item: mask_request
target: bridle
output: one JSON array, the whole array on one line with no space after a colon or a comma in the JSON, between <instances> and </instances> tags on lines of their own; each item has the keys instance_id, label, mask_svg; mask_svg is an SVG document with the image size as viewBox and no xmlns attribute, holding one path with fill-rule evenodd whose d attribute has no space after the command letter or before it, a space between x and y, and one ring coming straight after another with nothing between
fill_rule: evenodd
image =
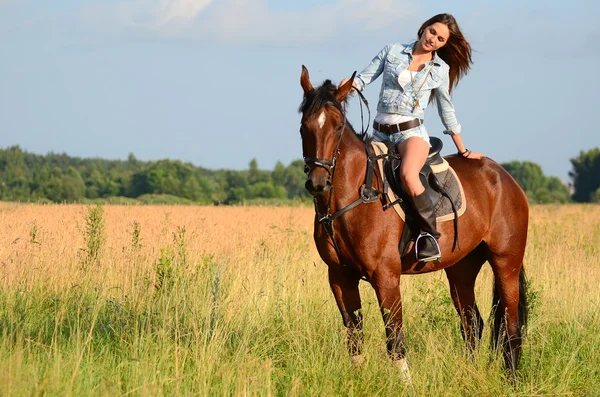
<instances>
[{"instance_id":1,"label":"bridle","mask_svg":"<svg viewBox=\"0 0 600 397\"><path fill-rule=\"evenodd\" d=\"M304 157L304 171L307 176L316 168L320 167L326 170L328 174L328 182L333 190L333 181L335 173L337 159L340 154L340 149L339 149L347 123L347 119L345 115L346 107L344 102L342 111L343 123L336 129L339 133L332 159L309 157ZM332 195L331 193L329 197L328 212L329 211ZM329 102L324 105L324 107L330 104L333 105L333 102ZM308 165L313 163L314 167Z\"/></svg>"},{"instance_id":2,"label":"bridle","mask_svg":"<svg viewBox=\"0 0 600 397\"><path fill-rule=\"evenodd\" d=\"M336 161L340 153L339 147L342 140L344 131L346 128L347 121L346 112L346 103L344 102L341 109L332 102L327 102L323 107L330 105L332 105L339 110L343 118L343 123L338 127L339 135L333 155L332 159L309 157L304 157L304 171L307 176L316 168L319 167L325 169L328 174L328 180L333 190L333 181L336 165ZM364 96L360 91L355 90L361 99L360 103L361 119L361 136L365 139L370 123L371 114L368 102ZM363 102L367 109L368 115L367 130L365 130L363 107ZM330 194L327 211L329 213L332 194ZM309 164L313 164L315 167L310 168Z\"/></svg>"},{"instance_id":3,"label":"bridle","mask_svg":"<svg viewBox=\"0 0 600 397\"><path fill-rule=\"evenodd\" d=\"M338 128L339 134L334 152L331 159L310 157L304 157L304 169L307 176L317 167L324 168L328 174L328 183L330 184L329 195L325 213L320 213L316 196L313 197L314 204L317 220L325 229L332 241L336 252L341 261L341 252L334 238L333 220L341 216L362 203L369 203L378 200L382 192L373 188L372 184L373 182L374 164L380 157L385 155L376 156L372 151L369 145L365 145L367 153L367 174L365 183L362 188L359 198L350 204L331 214L331 205L333 197L335 171L337 164L337 160L340 153L340 145L347 125L346 110L346 105L344 101L341 111L344 121ZM367 125L367 131L370 123L370 111L367 100L360 91L356 90L361 100L361 134L364 140L367 135L365 128L362 104L364 103L369 115ZM345 263L341 262L342 267L348 266ZM335 105L332 101L324 105L330 104ZM314 164L311 168L309 164Z\"/></svg>"}]
</instances>

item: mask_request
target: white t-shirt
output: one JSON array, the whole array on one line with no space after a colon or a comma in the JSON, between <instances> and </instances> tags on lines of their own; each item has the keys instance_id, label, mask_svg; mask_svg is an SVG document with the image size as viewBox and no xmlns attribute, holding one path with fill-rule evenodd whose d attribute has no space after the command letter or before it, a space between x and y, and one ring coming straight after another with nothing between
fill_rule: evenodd
<instances>
[{"instance_id":1,"label":"white t-shirt","mask_svg":"<svg viewBox=\"0 0 600 397\"><path fill-rule=\"evenodd\" d=\"M381 124L397 124L409 121L416 118L412 116L406 116L397 114L389 113L377 113L377 114L374 120ZM411 71L406 69L399 73L398 82L401 87L403 87L408 84L411 84ZM413 75L418 72L412 72Z\"/></svg>"},{"instance_id":2,"label":"white t-shirt","mask_svg":"<svg viewBox=\"0 0 600 397\"><path fill-rule=\"evenodd\" d=\"M411 77L412 79L411 70L410 72L407 68L401 72L400 73L398 77L398 82L401 87L403 87L407 84L411 83ZM412 72L414 74L418 73L416 72Z\"/></svg>"}]
</instances>

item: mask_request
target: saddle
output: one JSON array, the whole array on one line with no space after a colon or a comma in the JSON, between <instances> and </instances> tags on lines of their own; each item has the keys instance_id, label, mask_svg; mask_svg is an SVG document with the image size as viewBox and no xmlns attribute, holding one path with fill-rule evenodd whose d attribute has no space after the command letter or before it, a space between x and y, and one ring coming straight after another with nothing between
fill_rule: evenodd
<instances>
[{"instance_id":1,"label":"saddle","mask_svg":"<svg viewBox=\"0 0 600 397\"><path fill-rule=\"evenodd\" d=\"M430 137L431 146L427 160L419 173L420 179L433 204L438 222L453 219L455 235L452 251L458 246L458 218L466 209L464 193L456 175L445 159L440 154L444 144L439 138ZM379 166L384 182L384 192L389 201L384 206L384 211L393 207L405 221L399 248L401 258L406 254L410 242L414 240L419 234L420 229L412 202L399 178L399 170L402 159L397 151L396 145L390 142L380 142L373 145L385 145L388 151ZM378 147L375 152L382 152L382 148ZM388 187L394 195L388 193Z\"/></svg>"},{"instance_id":2,"label":"saddle","mask_svg":"<svg viewBox=\"0 0 600 397\"><path fill-rule=\"evenodd\" d=\"M435 207L443 196L443 188L437 178L436 174L447 170L449 166L440 154L443 147L443 143L440 138L431 137L430 142L431 146L428 157L425 164L419 173L420 180ZM402 198L402 202L411 201L407 193L399 178L399 170L401 162L401 158L397 150L397 146L389 141L385 143L388 149L388 159L384 163L384 170L385 178L388 182L390 187L398 198Z\"/></svg>"}]
</instances>

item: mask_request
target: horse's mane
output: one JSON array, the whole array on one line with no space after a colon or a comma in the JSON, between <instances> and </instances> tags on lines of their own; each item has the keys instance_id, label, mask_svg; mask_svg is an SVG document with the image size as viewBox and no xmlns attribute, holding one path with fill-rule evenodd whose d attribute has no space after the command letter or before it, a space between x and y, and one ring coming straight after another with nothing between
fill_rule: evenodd
<instances>
[{"instance_id":1,"label":"horse's mane","mask_svg":"<svg viewBox=\"0 0 600 397\"><path fill-rule=\"evenodd\" d=\"M338 101L334 95L338 87L332 83L331 79L327 79L318 87L309 92L304 98L299 108L299 112L303 114L306 117L311 117L319 113L323 107L332 106L339 110L343 117L346 117L346 113L342 102ZM363 140L363 135L356 132L350 123L346 118L346 124L356 136Z\"/></svg>"},{"instance_id":2,"label":"horse's mane","mask_svg":"<svg viewBox=\"0 0 600 397\"><path fill-rule=\"evenodd\" d=\"M334 94L338 88L328 79L323 82L322 85L310 91L304 98L299 108L299 112L303 113L306 118L316 114L324 107L331 105L335 107L345 116L345 113L342 104L335 98Z\"/></svg>"}]
</instances>

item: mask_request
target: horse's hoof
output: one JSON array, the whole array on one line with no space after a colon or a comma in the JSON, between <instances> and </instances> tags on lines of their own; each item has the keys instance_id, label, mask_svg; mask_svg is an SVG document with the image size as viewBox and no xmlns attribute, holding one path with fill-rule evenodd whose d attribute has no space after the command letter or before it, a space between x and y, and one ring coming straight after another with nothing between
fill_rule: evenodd
<instances>
[{"instance_id":1,"label":"horse's hoof","mask_svg":"<svg viewBox=\"0 0 600 397\"><path fill-rule=\"evenodd\" d=\"M362 354L358 354L360 355L355 355L350 357L350 361L352 365L359 365L363 363L364 362L364 358Z\"/></svg>"},{"instance_id":2,"label":"horse's hoof","mask_svg":"<svg viewBox=\"0 0 600 397\"><path fill-rule=\"evenodd\" d=\"M412 384L412 381L409 368L407 362L408 361L404 358L402 359L398 359L393 361L395 366L399 368L402 382L409 384Z\"/></svg>"}]
</instances>

